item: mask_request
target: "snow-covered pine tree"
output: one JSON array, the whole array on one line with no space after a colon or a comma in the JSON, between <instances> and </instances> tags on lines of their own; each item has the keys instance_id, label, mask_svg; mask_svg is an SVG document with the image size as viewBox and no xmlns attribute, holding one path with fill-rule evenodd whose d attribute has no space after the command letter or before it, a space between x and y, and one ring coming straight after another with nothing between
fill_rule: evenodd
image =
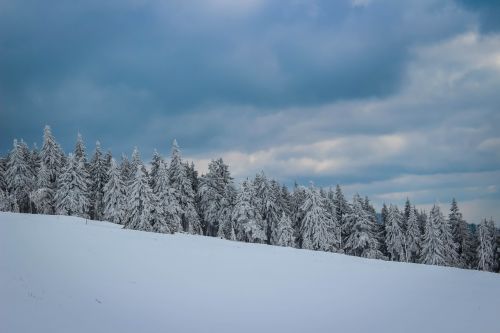
<instances>
[{"instance_id":1,"label":"snow-covered pine tree","mask_svg":"<svg viewBox=\"0 0 500 333\"><path fill-rule=\"evenodd\" d=\"M272 190L271 183L265 175L263 171L262 171L256 175L253 182L253 186L255 190L256 196L255 202L265 223L266 227L266 235L269 245L271 241L272 225L278 223L281 216L280 207L279 209L278 202L279 194Z\"/></svg>"},{"instance_id":2,"label":"snow-covered pine tree","mask_svg":"<svg viewBox=\"0 0 500 333\"><path fill-rule=\"evenodd\" d=\"M200 220L195 205L195 195L192 187L191 180L186 173L186 168L181 158L181 153L176 140L174 140L172 146L172 154L169 169L169 177L170 185L175 189L178 196L178 201L182 211L182 225L184 230L192 234L201 234L202 232Z\"/></svg>"},{"instance_id":3,"label":"snow-covered pine tree","mask_svg":"<svg viewBox=\"0 0 500 333\"><path fill-rule=\"evenodd\" d=\"M303 217L300 208L305 200L306 196L306 188L295 183L293 191L291 197L291 214L292 226L294 230L294 237L296 240L296 245L300 247L301 239L301 222Z\"/></svg>"},{"instance_id":4,"label":"snow-covered pine tree","mask_svg":"<svg viewBox=\"0 0 500 333\"><path fill-rule=\"evenodd\" d=\"M286 185L282 185L281 187L280 204L283 210L290 219L291 219L292 213L292 197L290 192L287 186ZM293 223L292 221L292 225L293 227Z\"/></svg>"},{"instance_id":5,"label":"snow-covered pine tree","mask_svg":"<svg viewBox=\"0 0 500 333\"><path fill-rule=\"evenodd\" d=\"M136 171L133 180L128 186L127 199L127 215L126 222L124 227L128 229L147 231L153 231L153 226L155 222L154 207L155 200L154 195L149 185L149 180L145 168L144 169L140 163L134 163L136 166Z\"/></svg>"},{"instance_id":6,"label":"snow-covered pine tree","mask_svg":"<svg viewBox=\"0 0 500 333\"><path fill-rule=\"evenodd\" d=\"M434 265L446 265L446 259L445 248L442 236L442 225L444 222L444 217L442 214L438 205L434 205L429 214L425 227L422 244L421 257L420 262L425 264Z\"/></svg>"},{"instance_id":7,"label":"snow-covered pine tree","mask_svg":"<svg viewBox=\"0 0 500 333\"><path fill-rule=\"evenodd\" d=\"M389 210L385 202L384 201L381 211L381 216L382 224L384 224L385 225L387 221L388 215Z\"/></svg>"},{"instance_id":8,"label":"snow-covered pine tree","mask_svg":"<svg viewBox=\"0 0 500 333\"><path fill-rule=\"evenodd\" d=\"M7 212L12 210L12 205L11 201L7 192L0 188L0 212Z\"/></svg>"},{"instance_id":9,"label":"snow-covered pine tree","mask_svg":"<svg viewBox=\"0 0 500 333\"><path fill-rule=\"evenodd\" d=\"M425 232L425 229L428 218L428 216L425 210L419 210L421 211L417 212L417 218L420 228L422 236Z\"/></svg>"},{"instance_id":10,"label":"snow-covered pine tree","mask_svg":"<svg viewBox=\"0 0 500 333\"><path fill-rule=\"evenodd\" d=\"M325 195L325 206L331 218L334 236L338 243L337 244L335 252L339 253L343 253L343 246L341 234L341 225L337 218L337 212L335 204L335 193L331 187Z\"/></svg>"},{"instance_id":11,"label":"snow-covered pine tree","mask_svg":"<svg viewBox=\"0 0 500 333\"><path fill-rule=\"evenodd\" d=\"M387 218L387 221L385 225L386 235L386 241L385 241L390 260L395 261L408 261L406 253L406 241L404 233L402 226L404 219L404 217L396 206L390 205Z\"/></svg>"},{"instance_id":12,"label":"snow-covered pine tree","mask_svg":"<svg viewBox=\"0 0 500 333\"><path fill-rule=\"evenodd\" d=\"M462 214L459 210L458 205L454 197L451 204L450 212L448 218L449 223L451 227L454 241L457 245L457 253L458 255L457 266L463 268L472 268L475 260L475 256L473 248L473 242L471 232L466 222L463 218Z\"/></svg>"},{"instance_id":13,"label":"snow-covered pine tree","mask_svg":"<svg viewBox=\"0 0 500 333\"><path fill-rule=\"evenodd\" d=\"M301 209L303 218L301 222L301 228L302 240L301 247L307 249L315 250L332 251L336 252L339 251L340 242L337 236L339 234L335 229L333 220L326 208L325 199L321 196L319 191L312 185L306 189L306 198L300 209Z\"/></svg>"},{"instance_id":14,"label":"snow-covered pine tree","mask_svg":"<svg viewBox=\"0 0 500 333\"><path fill-rule=\"evenodd\" d=\"M35 176L31 167L29 150L26 145L22 140L20 142L14 140L12 149L9 155L5 176L9 192L14 198L18 207L20 212L30 212L31 205L30 194L34 187Z\"/></svg>"},{"instance_id":15,"label":"snow-covered pine tree","mask_svg":"<svg viewBox=\"0 0 500 333\"><path fill-rule=\"evenodd\" d=\"M198 193L199 181L198 173L195 167L193 162L189 163L185 163L186 170L186 174L188 177L190 179L193 191L194 194Z\"/></svg>"},{"instance_id":16,"label":"snow-covered pine tree","mask_svg":"<svg viewBox=\"0 0 500 333\"><path fill-rule=\"evenodd\" d=\"M156 232L165 233L174 233L182 230L181 221L182 210L177 200L178 196L175 189L169 185L168 170L165 160L159 160L156 175L155 187L153 188L153 192L157 201L156 208L159 214L158 218L153 227Z\"/></svg>"},{"instance_id":17,"label":"snow-covered pine tree","mask_svg":"<svg viewBox=\"0 0 500 333\"><path fill-rule=\"evenodd\" d=\"M449 220L443 218L440 225L441 231L441 238L443 242L444 248L444 254L447 267L448 266L452 266L461 267L459 260L459 257L457 251L458 246L455 242L453 237L452 228L450 224Z\"/></svg>"},{"instance_id":18,"label":"snow-covered pine tree","mask_svg":"<svg viewBox=\"0 0 500 333\"><path fill-rule=\"evenodd\" d=\"M144 165L141 158L139 151L137 147L134 147L132 154L131 161L131 170L133 171L134 177L135 175L135 170L136 170L138 166L142 166Z\"/></svg>"},{"instance_id":19,"label":"snow-covered pine tree","mask_svg":"<svg viewBox=\"0 0 500 333\"><path fill-rule=\"evenodd\" d=\"M132 166L128 157L124 154L122 154L121 160L119 168L120 174L122 180L126 186L133 180L135 172L132 170Z\"/></svg>"},{"instance_id":20,"label":"snow-covered pine tree","mask_svg":"<svg viewBox=\"0 0 500 333\"><path fill-rule=\"evenodd\" d=\"M33 182L35 185L37 181L36 179L41 165L41 161L40 152L36 143L34 143L30 153L30 167L35 178L34 178Z\"/></svg>"},{"instance_id":21,"label":"snow-covered pine tree","mask_svg":"<svg viewBox=\"0 0 500 333\"><path fill-rule=\"evenodd\" d=\"M151 162L151 168L149 173L150 177L150 186L153 190L154 189L156 185L156 180L158 175L158 171L160 164L160 163L164 162L164 158L160 155L156 149L154 149L154 150Z\"/></svg>"},{"instance_id":22,"label":"snow-covered pine tree","mask_svg":"<svg viewBox=\"0 0 500 333\"><path fill-rule=\"evenodd\" d=\"M412 209L412 206L410 201L408 197L405 202L404 214L403 219L404 217L404 221L403 225L406 226ZM407 231L405 230L404 230L405 232Z\"/></svg>"},{"instance_id":23,"label":"snow-covered pine tree","mask_svg":"<svg viewBox=\"0 0 500 333\"><path fill-rule=\"evenodd\" d=\"M369 258L377 258L382 259L383 255L380 251L378 241L375 232L373 223L370 218L368 213L363 208L363 202L359 195L356 194L353 199L353 203L349 210L350 212L344 215L343 219L351 231L345 243L344 249L347 254Z\"/></svg>"},{"instance_id":24,"label":"snow-covered pine tree","mask_svg":"<svg viewBox=\"0 0 500 333\"><path fill-rule=\"evenodd\" d=\"M419 258L420 258L421 240L422 237L417 217L417 213L415 207L412 207L410 210L408 219L407 223L406 238L406 244L408 257L409 261L414 263L418 262Z\"/></svg>"},{"instance_id":25,"label":"snow-covered pine tree","mask_svg":"<svg viewBox=\"0 0 500 333\"><path fill-rule=\"evenodd\" d=\"M232 219L236 234L236 238L241 241L255 243L262 243L266 242L265 226L259 211L254 202L255 196L255 191L252 182L245 180L239 190L237 195L234 209L232 213Z\"/></svg>"},{"instance_id":26,"label":"snow-covered pine tree","mask_svg":"<svg viewBox=\"0 0 500 333\"><path fill-rule=\"evenodd\" d=\"M43 214L53 214L53 205L55 192L51 188L52 184L50 183L50 179L51 175L45 164L41 164L41 166L38 171L36 189L30 193L30 199L34 204L38 213Z\"/></svg>"},{"instance_id":27,"label":"snow-covered pine tree","mask_svg":"<svg viewBox=\"0 0 500 333\"><path fill-rule=\"evenodd\" d=\"M230 175L229 168L220 158L211 161L208 167L208 172L200 178L197 195L201 214L205 232L206 235L213 236L223 236L225 239L231 235L231 210L234 202L235 192L232 178Z\"/></svg>"},{"instance_id":28,"label":"snow-covered pine tree","mask_svg":"<svg viewBox=\"0 0 500 333\"><path fill-rule=\"evenodd\" d=\"M294 231L292 227L292 223L290 219L284 210L280 219L277 224L273 226L272 231L272 236L271 234L272 239L271 243L275 245L289 247L295 247L295 242Z\"/></svg>"},{"instance_id":29,"label":"snow-covered pine tree","mask_svg":"<svg viewBox=\"0 0 500 333\"><path fill-rule=\"evenodd\" d=\"M496 236L494 224L492 220L490 221L484 219L478 227L478 236L479 242L477 251L478 261L478 269L493 272L495 269L496 262L495 258L496 252Z\"/></svg>"},{"instance_id":30,"label":"snow-covered pine tree","mask_svg":"<svg viewBox=\"0 0 500 333\"><path fill-rule=\"evenodd\" d=\"M77 160L82 161L86 166L87 164L87 159L86 148L81 134L79 133L78 132L74 151L74 155Z\"/></svg>"},{"instance_id":31,"label":"snow-covered pine tree","mask_svg":"<svg viewBox=\"0 0 500 333\"><path fill-rule=\"evenodd\" d=\"M336 217L341 229L341 236L342 238L340 242L344 248L350 233L350 228L349 223L346 222L346 216L351 213L351 208L349 204L345 198L340 185L337 184L335 189L334 204L336 208Z\"/></svg>"},{"instance_id":32,"label":"snow-covered pine tree","mask_svg":"<svg viewBox=\"0 0 500 333\"><path fill-rule=\"evenodd\" d=\"M111 165L108 171L108 180L104 187L104 193L103 202L104 206L103 215L104 219L111 222L119 224L124 224L125 222L126 203L127 199L126 197L125 186L121 177L116 161L112 158Z\"/></svg>"},{"instance_id":33,"label":"snow-covered pine tree","mask_svg":"<svg viewBox=\"0 0 500 333\"><path fill-rule=\"evenodd\" d=\"M108 180L107 174L109 170L107 170L104 158L101 151L100 143L98 140L96 143L95 151L89 165L90 173L90 196L91 204L90 215L92 219L97 220L103 220L104 204L104 187Z\"/></svg>"},{"instance_id":34,"label":"snow-covered pine tree","mask_svg":"<svg viewBox=\"0 0 500 333\"><path fill-rule=\"evenodd\" d=\"M88 218L89 205L90 205L88 193L88 174L82 161L80 161L71 153L61 175L58 180L58 188L55 196L56 206L56 213L62 215L69 215Z\"/></svg>"},{"instance_id":35,"label":"snow-covered pine tree","mask_svg":"<svg viewBox=\"0 0 500 333\"><path fill-rule=\"evenodd\" d=\"M7 159L3 157L0 156L0 190L2 190L7 193L7 183L5 178L6 176L7 163Z\"/></svg>"},{"instance_id":36,"label":"snow-covered pine tree","mask_svg":"<svg viewBox=\"0 0 500 333\"><path fill-rule=\"evenodd\" d=\"M385 202L384 201L381 211L380 222L376 227L378 239L380 246L380 250L386 258L390 255L388 254L386 243L385 245L386 233L385 226L387 221L388 215L388 208Z\"/></svg>"},{"instance_id":37,"label":"snow-covered pine tree","mask_svg":"<svg viewBox=\"0 0 500 333\"><path fill-rule=\"evenodd\" d=\"M62 172L66 159L62 150L52 134L51 130L49 126L44 126L43 145L40 154L40 167L37 178L37 195L38 201L36 204L38 208L45 214L53 214L55 211L55 195L58 185L57 181Z\"/></svg>"}]
</instances>

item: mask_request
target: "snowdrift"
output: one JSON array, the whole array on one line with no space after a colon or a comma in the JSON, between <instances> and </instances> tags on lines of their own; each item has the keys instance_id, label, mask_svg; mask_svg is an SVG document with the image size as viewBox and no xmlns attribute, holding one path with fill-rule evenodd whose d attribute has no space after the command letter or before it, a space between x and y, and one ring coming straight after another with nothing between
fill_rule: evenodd
<instances>
[{"instance_id":1,"label":"snowdrift","mask_svg":"<svg viewBox=\"0 0 500 333\"><path fill-rule=\"evenodd\" d=\"M235 242L201 236L156 234L122 229L118 225L70 217L0 213L0 332L272 332L500 332L500 274L421 265L378 261L328 253Z\"/></svg>"}]
</instances>

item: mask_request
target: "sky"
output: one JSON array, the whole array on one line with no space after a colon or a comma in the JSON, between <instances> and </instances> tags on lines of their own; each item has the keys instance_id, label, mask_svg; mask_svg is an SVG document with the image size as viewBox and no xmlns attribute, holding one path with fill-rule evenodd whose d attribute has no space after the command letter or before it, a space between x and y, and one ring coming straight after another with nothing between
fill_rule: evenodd
<instances>
[{"instance_id":1,"label":"sky","mask_svg":"<svg viewBox=\"0 0 500 333\"><path fill-rule=\"evenodd\" d=\"M172 139L177 138L186 159L193 160L202 174L212 158L221 157L229 164L234 178L241 180L263 170L268 176L290 185L296 182L327 187L340 183L349 197L356 193L368 195L378 209L383 202L402 205L407 198L425 210L437 202L447 211L453 196L470 223L487 216L500 222L500 2L483 0L387 0L203 0L146 0L72 1L0 0L0 154L7 154L14 138L41 145L43 125L50 125L59 143L70 152L80 131L91 153L96 139L117 157L137 146L147 161L155 149L168 156Z\"/></svg>"}]
</instances>

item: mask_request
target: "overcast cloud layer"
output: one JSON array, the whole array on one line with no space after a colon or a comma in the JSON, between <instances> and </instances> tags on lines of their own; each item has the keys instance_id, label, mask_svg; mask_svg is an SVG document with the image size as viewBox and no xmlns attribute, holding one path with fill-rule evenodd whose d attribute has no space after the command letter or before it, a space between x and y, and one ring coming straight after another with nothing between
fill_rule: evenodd
<instances>
[{"instance_id":1,"label":"overcast cloud layer","mask_svg":"<svg viewBox=\"0 0 500 333\"><path fill-rule=\"evenodd\" d=\"M454 195L471 223L490 216L500 221L500 5L497 1L449 0L390 1L364 0L240 0L100 1L0 1L0 151L5 155L14 137L40 143L43 125L49 124L66 150L72 149L78 130L82 133L90 150L97 138L117 156L137 145L147 160L155 148L168 155L170 141L176 137L188 158L194 160L202 172L211 158L221 156L228 162L235 177L241 179L262 170L287 184L312 181L321 186L344 184L347 193L368 194L377 206L384 202L402 203L407 197L425 208L437 201L447 206Z\"/></svg>"}]
</instances>

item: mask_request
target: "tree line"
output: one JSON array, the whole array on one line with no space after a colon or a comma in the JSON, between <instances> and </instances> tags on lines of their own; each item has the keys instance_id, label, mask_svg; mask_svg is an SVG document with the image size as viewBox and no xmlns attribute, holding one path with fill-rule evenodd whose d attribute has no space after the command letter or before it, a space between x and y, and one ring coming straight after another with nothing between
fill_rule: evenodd
<instances>
[{"instance_id":1,"label":"tree line","mask_svg":"<svg viewBox=\"0 0 500 333\"><path fill-rule=\"evenodd\" d=\"M42 149L31 148L22 140L14 140L12 150L4 157L0 157L0 211L78 216L95 220L104 220L123 225L127 229L164 233L184 232L224 238L231 240L333 252L369 258L493 271L500 270L500 234L492 219L485 219L478 225L466 223L454 198L446 218L438 204L434 205L430 211L419 210L407 200L404 208L384 204L379 215L368 198L356 194L349 202L345 197L340 186L328 189L295 185L292 190L261 173L236 185L227 166L221 158L210 161L207 173L199 176L193 164L183 161L178 144L174 139L170 160L155 152L149 165L143 162L138 150L134 149L131 159L124 154L118 164L110 152L103 153L98 141L90 160L82 137L78 135L73 153L65 154L47 125L44 130Z\"/></svg>"}]
</instances>

